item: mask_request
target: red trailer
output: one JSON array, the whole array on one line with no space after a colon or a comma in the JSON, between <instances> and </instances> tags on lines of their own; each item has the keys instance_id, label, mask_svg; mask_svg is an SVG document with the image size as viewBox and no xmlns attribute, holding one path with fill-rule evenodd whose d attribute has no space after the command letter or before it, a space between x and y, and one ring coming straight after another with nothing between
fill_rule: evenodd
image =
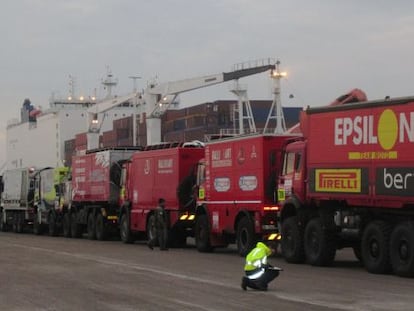
<instances>
[{"instance_id":1,"label":"red trailer","mask_svg":"<svg viewBox=\"0 0 414 311\"><path fill-rule=\"evenodd\" d=\"M226 246L230 243L237 243L238 252L242 255L247 254L254 246L257 240L276 240L280 237L277 222L279 209L276 203L277 176L280 170L282 148L288 136L264 135L253 135L215 141L207 144L205 148L205 160L199 165L198 176L198 196L195 235L197 250L202 251L210 251L215 247Z\"/></svg>"},{"instance_id":2,"label":"red trailer","mask_svg":"<svg viewBox=\"0 0 414 311\"><path fill-rule=\"evenodd\" d=\"M282 227L282 249L287 262L307 262L313 265L330 265L334 259L336 250L345 247L352 247L357 257L361 259L368 271L374 273L385 273L391 271L400 276L414 276L414 98L400 98L349 104L342 106L308 109L301 115L301 126L304 137L288 144L284 153L284 164L280 179L279 199L283 204L281 215Z\"/></svg>"},{"instance_id":3,"label":"red trailer","mask_svg":"<svg viewBox=\"0 0 414 311\"><path fill-rule=\"evenodd\" d=\"M193 195L193 187L195 183L195 173L198 162L204 155L204 148L191 145L172 146L167 144L156 146L149 146L146 150L134 154L130 160L124 164L122 174L122 189L120 202L121 210L120 221L121 225L120 230L122 240L126 243L131 242L140 235L146 235L151 240L154 236L154 212L161 197L166 200L166 209L169 215L170 228L169 243L177 246L185 243L187 236L191 235L194 224L194 215L195 199Z\"/></svg>"},{"instance_id":4,"label":"red trailer","mask_svg":"<svg viewBox=\"0 0 414 311\"><path fill-rule=\"evenodd\" d=\"M110 232L118 230L118 220L119 210L118 203L120 192L120 181L122 164L131 157L138 148L121 148L110 148L91 151L87 151L86 154L74 156L72 160L72 174L70 187L66 187L66 191L71 191L71 199L67 206L63 209L63 232L65 237L80 237L86 228L88 238L102 240L106 238Z\"/></svg>"}]
</instances>

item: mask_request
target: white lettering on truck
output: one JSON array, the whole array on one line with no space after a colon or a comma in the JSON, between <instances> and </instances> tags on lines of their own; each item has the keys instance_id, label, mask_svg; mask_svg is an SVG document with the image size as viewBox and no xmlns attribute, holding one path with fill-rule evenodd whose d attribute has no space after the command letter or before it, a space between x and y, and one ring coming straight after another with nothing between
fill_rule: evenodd
<instances>
[{"instance_id":1,"label":"white lettering on truck","mask_svg":"<svg viewBox=\"0 0 414 311\"><path fill-rule=\"evenodd\" d=\"M414 142L414 112L404 112L396 113L390 109L386 109L380 113L378 117L374 115L367 115L363 116L359 115L351 117L334 118L334 144L337 146L353 144L351 145L371 145L379 143L384 150L388 150L392 149L397 141L400 143L409 142Z\"/></svg>"},{"instance_id":2,"label":"white lettering on truck","mask_svg":"<svg viewBox=\"0 0 414 311\"><path fill-rule=\"evenodd\" d=\"M409 178L413 178L413 173L405 173L404 175L401 173L396 173L393 175L392 173L388 173L386 168L384 168L383 177L384 175L384 186L388 189L392 189L392 188L400 190L405 189L407 189L407 186Z\"/></svg>"}]
</instances>

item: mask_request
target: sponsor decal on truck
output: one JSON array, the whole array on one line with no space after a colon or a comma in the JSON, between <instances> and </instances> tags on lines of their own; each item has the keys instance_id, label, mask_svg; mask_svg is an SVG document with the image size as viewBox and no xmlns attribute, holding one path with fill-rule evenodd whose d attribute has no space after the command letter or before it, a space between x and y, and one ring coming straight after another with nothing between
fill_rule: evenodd
<instances>
[{"instance_id":1,"label":"sponsor decal on truck","mask_svg":"<svg viewBox=\"0 0 414 311\"><path fill-rule=\"evenodd\" d=\"M382 167L376 169L376 193L379 195L411 196L413 195L414 191L414 168L412 167L388 168Z\"/></svg>"},{"instance_id":2,"label":"sponsor decal on truck","mask_svg":"<svg viewBox=\"0 0 414 311\"><path fill-rule=\"evenodd\" d=\"M363 168L330 169L320 169L316 168L316 169L311 170L311 180L310 187L312 192L337 193L347 193L364 194L368 193L368 182L367 184L368 176L367 169Z\"/></svg>"},{"instance_id":3,"label":"sponsor decal on truck","mask_svg":"<svg viewBox=\"0 0 414 311\"><path fill-rule=\"evenodd\" d=\"M395 148L397 143L414 142L414 112L396 112L391 109L386 109L378 114L358 115L351 117L340 117L334 119L334 142L335 146L366 146L371 145L370 151L348 151L348 159L353 160L390 159L398 159L398 152ZM372 150L372 145L380 147L377 150Z\"/></svg>"}]
</instances>

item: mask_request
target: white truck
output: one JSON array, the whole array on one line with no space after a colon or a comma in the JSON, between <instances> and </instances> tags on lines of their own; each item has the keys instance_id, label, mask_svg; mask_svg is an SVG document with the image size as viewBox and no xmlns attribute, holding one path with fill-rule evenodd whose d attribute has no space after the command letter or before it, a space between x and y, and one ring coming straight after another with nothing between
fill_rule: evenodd
<instances>
[{"instance_id":1,"label":"white truck","mask_svg":"<svg viewBox=\"0 0 414 311\"><path fill-rule=\"evenodd\" d=\"M62 167L56 168L46 167L41 169L28 168L16 169L5 171L2 177L0 190L1 194L0 213L0 231L6 231L10 229L18 233L23 232L26 227L32 226L34 234L40 234L47 230L49 231L49 235L57 235L62 223L59 211L63 193L63 185L71 170L67 167Z\"/></svg>"},{"instance_id":2,"label":"white truck","mask_svg":"<svg viewBox=\"0 0 414 311\"><path fill-rule=\"evenodd\" d=\"M0 211L0 231L7 231L10 227L15 232L23 232L25 226L33 223L33 212L34 190L35 183L33 177L37 170L26 168L21 169L17 169L5 171L3 175L3 190L1 198Z\"/></svg>"}]
</instances>

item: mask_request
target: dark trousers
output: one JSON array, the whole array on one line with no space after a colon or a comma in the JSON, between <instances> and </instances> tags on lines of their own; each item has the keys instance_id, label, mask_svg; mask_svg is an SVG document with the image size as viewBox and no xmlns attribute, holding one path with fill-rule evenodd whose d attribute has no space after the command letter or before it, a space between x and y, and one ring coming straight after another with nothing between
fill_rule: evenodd
<instances>
[{"instance_id":1,"label":"dark trousers","mask_svg":"<svg viewBox=\"0 0 414 311\"><path fill-rule=\"evenodd\" d=\"M269 283L279 275L280 269L278 268L271 267L268 267L264 268L258 269L251 271L246 271L246 276L244 276L242 282L248 287L259 290L267 290L268 284ZM254 277L257 273L259 277ZM263 273L259 272L263 271Z\"/></svg>"},{"instance_id":2,"label":"dark trousers","mask_svg":"<svg viewBox=\"0 0 414 311\"><path fill-rule=\"evenodd\" d=\"M156 234L148 243L148 245L152 247L156 246L157 242L160 247L161 250L165 250L167 249L168 237L168 229L166 228L156 229Z\"/></svg>"}]
</instances>

